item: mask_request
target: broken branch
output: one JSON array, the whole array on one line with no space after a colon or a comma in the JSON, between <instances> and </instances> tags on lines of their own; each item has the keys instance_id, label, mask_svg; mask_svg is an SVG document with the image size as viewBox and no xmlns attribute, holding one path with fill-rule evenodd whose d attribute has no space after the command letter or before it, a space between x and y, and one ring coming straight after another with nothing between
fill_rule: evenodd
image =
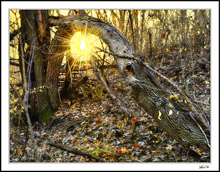
<instances>
[{"instance_id":1,"label":"broken branch","mask_svg":"<svg viewBox=\"0 0 220 172\"><path fill-rule=\"evenodd\" d=\"M88 157L89 158L91 158L96 160L100 162L106 162L104 159L97 156L93 155L89 153L83 152L76 149L73 149L66 146L65 147L62 145L58 143L55 143L49 142L48 145L53 146L58 148L69 152L75 154Z\"/></svg>"}]
</instances>

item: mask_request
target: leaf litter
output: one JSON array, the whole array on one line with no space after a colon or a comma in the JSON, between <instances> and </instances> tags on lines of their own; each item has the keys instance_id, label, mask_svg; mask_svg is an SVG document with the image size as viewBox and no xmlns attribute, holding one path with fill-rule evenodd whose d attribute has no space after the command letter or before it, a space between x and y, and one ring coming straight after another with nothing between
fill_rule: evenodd
<instances>
[{"instance_id":1,"label":"leaf litter","mask_svg":"<svg viewBox=\"0 0 220 172\"><path fill-rule=\"evenodd\" d=\"M110 69L111 76L108 74L107 78L110 84L110 88L125 105L135 113L129 119L125 116L116 101L112 100L106 92L98 102L90 98L76 98L72 100L63 100L59 109L55 114L54 122L48 127L42 126L38 123L34 125L34 138L37 144L37 152L40 162L95 162L95 160L87 157L70 153L48 145L48 140L70 147L77 150L95 155L102 158L108 162L199 162L210 162L210 156L203 153L192 151L187 152L184 146L171 139L165 132L160 129L152 117L136 104L129 94L130 88L120 74L118 69ZM185 82L180 80L183 70L179 71L179 64L178 60L173 60L171 55L166 57L162 69L157 70L181 85L186 89L186 80L188 83L187 91L194 94L198 102L202 104L206 109L205 113L210 115L210 73L206 71L210 69L208 64L204 67L204 62L200 60L195 61L193 69L185 59L185 68L184 72L185 78ZM33 144L30 138L27 126L21 124L19 131L13 123L10 128L10 162L34 162ZM62 126L68 122L71 124L69 128ZM55 133L51 131L55 128ZM60 124L60 130L57 129Z\"/></svg>"}]
</instances>

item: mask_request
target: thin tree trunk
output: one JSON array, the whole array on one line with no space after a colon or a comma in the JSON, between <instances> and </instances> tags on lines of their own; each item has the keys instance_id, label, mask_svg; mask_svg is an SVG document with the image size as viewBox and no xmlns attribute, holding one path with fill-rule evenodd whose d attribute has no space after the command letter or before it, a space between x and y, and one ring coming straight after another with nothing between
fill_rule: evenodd
<instances>
[{"instance_id":1,"label":"thin tree trunk","mask_svg":"<svg viewBox=\"0 0 220 172\"><path fill-rule=\"evenodd\" d=\"M129 10L129 18L131 26L130 24L131 28L132 34L132 41L134 50L136 53L136 46L135 42L136 42L134 30L133 18L132 17L131 10Z\"/></svg>"},{"instance_id":2,"label":"thin tree trunk","mask_svg":"<svg viewBox=\"0 0 220 172\"><path fill-rule=\"evenodd\" d=\"M140 42L140 47L139 48L141 56L143 53L143 38L144 40L143 35L144 26L145 22L144 24L145 18L145 10L140 11L142 12L141 17L142 17L141 24L141 29Z\"/></svg>"}]
</instances>

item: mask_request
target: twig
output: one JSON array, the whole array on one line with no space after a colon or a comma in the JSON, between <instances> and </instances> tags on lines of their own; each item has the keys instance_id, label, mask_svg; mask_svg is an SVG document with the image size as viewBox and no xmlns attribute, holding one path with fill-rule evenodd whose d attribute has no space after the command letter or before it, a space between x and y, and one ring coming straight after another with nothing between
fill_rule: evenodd
<instances>
[{"instance_id":1,"label":"twig","mask_svg":"<svg viewBox=\"0 0 220 172\"><path fill-rule=\"evenodd\" d=\"M195 116L198 120L199 118L199 121L203 123L208 130L210 130L210 128L209 124L198 112L194 106L192 101L190 99L188 95L182 92L180 88L173 82L166 77L150 67L150 66L144 63L143 63L145 67L162 78L164 80L167 82L174 88L183 96L184 96L187 101L189 102L190 106L189 106L193 113L194 111L195 115Z\"/></svg>"},{"instance_id":2,"label":"twig","mask_svg":"<svg viewBox=\"0 0 220 172\"><path fill-rule=\"evenodd\" d=\"M194 117L193 117L191 113L189 113L189 114L194 121L200 129L204 136L206 140L208 146L210 149L210 144L206 134L205 133L201 127L197 122Z\"/></svg>"},{"instance_id":3,"label":"twig","mask_svg":"<svg viewBox=\"0 0 220 172\"><path fill-rule=\"evenodd\" d=\"M119 58L124 58L126 59L139 60L135 57L128 56L122 55L124 56L116 54L102 49L98 47L94 47L100 51L96 51L99 52L103 52L113 56L115 56Z\"/></svg>"},{"instance_id":4,"label":"twig","mask_svg":"<svg viewBox=\"0 0 220 172\"><path fill-rule=\"evenodd\" d=\"M200 123L201 121L205 127L210 131L210 126L208 122L208 120L207 122L201 114L199 114L199 113L194 106L193 103L190 98L186 93L183 93L181 89L173 82L166 77L150 67L149 65L145 64L142 60L137 57L135 57L123 56L106 51L99 48L96 48L103 52L107 53L111 55L116 56L120 58L132 59L135 60L140 63L145 67L152 72L157 75L168 83L174 88L183 96L184 96L187 101L189 102L189 106L192 111L193 112L194 112L196 118L199 119Z\"/></svg>"},{"instance_id":5,"label":"twig","mask_svg":"<svg viewBox=\"0 0 220 172\"><path fill-rule=\"evenodd\" d=\"M26 85L26 87L24 99L24 103L25 107L23 108L25 108L27 113L26 113L28 121L29 126L32 130L32 126L28 110L29 98L29 94L31 86L31 70L34 57L35 41L34 37L33 40L32 55L31 57L29 66L28 71L29 69L28 74L27 80L29 81L26 81L26 79L23 80L27 82ZM37 155L37 151L36 142L37 141L33 140L34 146L34 150L35 160L39 161ZM31 131L32 133L33 136L33 130Z\"/></svg>"},{"instance_id":6,"label":"twig","mask_svg":"<svg viewBox=\"0 0 220 172\"><path fill-rule=\"evenodd\" d=\"M122 101L117 98L110 89L107 84L101 73L102 72L98 72L97 67L95 64L94 60L94 56L91 61L92 61L92 63L93 69L97 77L101 82L102 84L105 88L108 93L112 98L112 99L117 101L117 102L120 106L123 111L124 111L128 118L132 115L132 112L128 111L130 110L128 109L127 108L122 102Z\"/></svg>"},{"instance_id":7,"label":"twig","mask_svg":"<svg viewBox=\"0 0 220 172\"><path fill-rule=\"evenodd\" d=\"M33 135L34 135L32 127L32 125L28 111L28 102L30 86L31 82L30 78L31 68L34 56L34 53L32 53L31 60L29 67L29 75L27 76L27 80L28 80L27 82L24 74L24 82L23 81L24 85L24 101L22 101L19 95L11 84L10 85L19 99L19 100L21 104L24 108L25 113L27 118L30 131L31 139L33 143L34 155L36 161L39 161L37 154L37 150L36 141L34 139ZM33 38L33 51L35 47L35 42ZM23 70L25 69L23 65ZM23 55L23 50L22 53ZM24 71L22 72L24 73ZM21 42L21 39L20 40ZM22 58L23 60L23 57Z\"/></svg>"},{"instance_id":8,"label":"twig","mask_svg":"<svg viewBox=\"0 0 220 172\"><path fill-rule=\"evenodd\" d=\"M52 129L49 135L54 135L54 134L62 131L66 131L73 126L75 126L75 125L83 122L84 121L89 121L89 120L94 118L98 115L96 114L92 114L94 115L90 115L89 117L81 117L80 119L76 119L72 121L63 122L63 123L56 125L56 127Z\"/></svg>"},{"instance_id":9,"label":"twig","mask_svg":"<svg viewBox=\"0 0 220 172\"><path fill-rule=\"evenodd\" d=\"M97 156L93 155L89 153L83 152L76 149L73 149L66 146L64 147L62 144L49 142L47 144L51 146L57 147L58 148L69 152L75 154L88 157L89 158L95 159L96 160L100 162L106 162L104 159Z\"/></svg>"},{"instance_id":10,"label":"twig","mask_svg":"<svg viewBox=\"0 0 220 172\"><path fill-rule=\"evenodd\" d=\"M37 151L36 145L33 135L34 135L33 131L32 126L29 115L22 100L21 99L21 98L11 83L10 85L11 87L15 93L19 100L21 104L24 108L24 110L28 120L28 124L29 126L31 139L33 143L35 157L35 161L36 159L38 162Z\"/></svg>"},{"instance_id":11,"label":"twig","mask_svg":"<svg viewBox=\"0 0 220 172\"><path fill-rule=\"evenodd\" d=\"M21 54L21 57L18 58L21 58L21 65L22 67L21 72L23 83L22 81L23 85L23 89L24 93L26 89L25 74L25 57L23 44L22 39L20 28L21 27L18 27L18 31L17 29L19 36L19 41L18 41ZM16 21L17 25L19 25L18 19L16 16ZM16 15L14 12L15 17Z\"/></svg>"}]
</instances>

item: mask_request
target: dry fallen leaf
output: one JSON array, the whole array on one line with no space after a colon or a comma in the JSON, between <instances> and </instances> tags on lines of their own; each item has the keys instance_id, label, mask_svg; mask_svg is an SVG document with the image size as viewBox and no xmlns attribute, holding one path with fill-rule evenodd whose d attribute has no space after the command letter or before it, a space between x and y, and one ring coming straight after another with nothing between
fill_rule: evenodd
<instances>
[{"instance_id":1,"label":"dry fallen leaf","mask_svg":"<svg viewBox=\"0 0 220 172\"><path fill-rule=\"evenodd\" d=\"M161 118L160 118L162 114L161 114L160 110L159 112L158 119L161 120Z\"/></svg>"}]
</instances>

